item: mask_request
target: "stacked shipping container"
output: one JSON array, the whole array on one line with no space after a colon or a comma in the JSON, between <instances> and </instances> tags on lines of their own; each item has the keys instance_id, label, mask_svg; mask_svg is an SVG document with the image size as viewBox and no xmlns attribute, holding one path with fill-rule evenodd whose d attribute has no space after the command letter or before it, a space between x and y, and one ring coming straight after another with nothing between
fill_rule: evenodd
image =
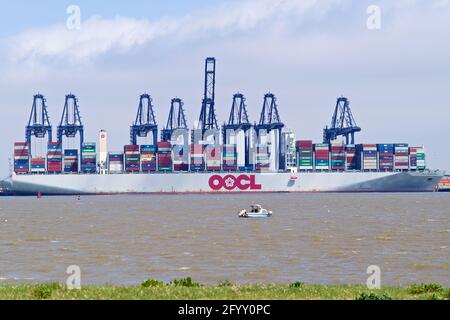
<instances>
[{"instance_id":1,"label":"stacked shipping container","mask_svg":"<svg viewBox=\"0 0 450 320\"><path fill-rule=\"evenodd\" d=\"M83 143L81 151L81 172L86 173L96 173L97 171L97 164L96 157L97 159L96 150L96 144L94 143Z\"/></svg>"},{"instance_id":2,"label":"stacked shipping container","mask_svg":"<svg viewBox=\"0 0 450 320\"><path fill-rule=\"evenodd\" d=\"M378 164L379 170L382 171L393 171L394 167L394 145L392 144L378 144L377 146L379 163Z\"/></svg>"},{"instance_id":3,"label":"stacked shipping container","mask_svg":"<svg viewBox=\"0 0 450 320\"><path fill-rule=\"evenodd\" d=\"M421 170L422 171L426 169L426 165L425 152L424 147L416 147L417 151L416 155L417 161L417 170Z\"/></svg>"},{"instance_id":4,"label":"stacked shipping container","mask_svg":"<svg viewBox=\"0 0 450 320\"><path fill-rule=\"evenodd\" d=\"M50 142L49 144L48 142L47 163L47 171L50 173L61 173L62 171L62 163L63 159L62 150L62 144L58 142Z\"/></svg>"},{"instance_id":5,"label":"stacked shipping container","mask_svg":"<svg viewBox=\"0 0 450 320\"><path fill-rule=\"evenodd\" d=\"M191 145L191 159L190 170L193 171L205 171L205 164L204 155L205 149L204 145Z\"/></svg>"},{"instance_id":6,"label":"stacked shipping container","mask_svg":"<svg viewBox=\"0 0 450 320\"><path fill-rule=\"evenodd\" d=\"M410 147L409 150L409 168L412 170L417 170L417 154L418 148Z\"/></svg>"},{"instance_id":7,"label":"stacked shipping container","mask_svg":"<svg viewBox=\"0 0 450 320\"><path fill-rule=\"evenodd\" d=\"M350 171L354 171L360 169L360 167L358 164L357 150L356 145L346 145L345 148L345 170Z\"/></svg>"},{"instance_id":8,"label":"stacked shipping container","mask_svg":"<svg viewBox=\"0 0 450 320\"><path fill-rule=\"evenodd\" d=\"M157 159L156 146L152 145L141 145L140 149L141 165L141 170L146 173L155 172L157 168Z\"/></svg>"},{"instance_id":9,"label":"stacked shipping container","mask_svg":"<svg viewBox=\"0 0 450 320\"><path fill-rule=\"evenodd\" d=\"M140 170L140 149L139 145L125 145L124 148L125 168L125 172L130 173L139 172Z\"/></svg>"},{"instance_id":10,"label":"stacked shipping container","mask_svg":"<svg viewBox=\"0 0 450 320\"><path fill-rule=\"evenodd\" d=\"M256 148L256 170L259 171L269 170L270 168L270 150L268 145L257 145Z\"/></svg>"},{"instance_id":11,"label":"stacked shipping container","mask_svg":"<svg viewBox=\"0 0 450 320\"><path fill-rule=\"evenodd\" d=\"M171 142L159 142L158 145L158 171L173 171L172 153L172 149Z\"/></svg>"},{"instance_id":12,"label":"stacked shipping container","mask_svg":"<svg viewBox=\"0 0 450 320\"><path fill-rule=\"evenodd\" d=\"M359 153L361 162L361 166L362 170L369 171L373 171L378 170L378 157L377 153L378 153L376 144L364 144L359 146Z\"/></svg>"},{"instance_id":13,"label":"stacked shipping container","mask_svg":"<svg viewBox=\"0 0 450 320\"><path fill-rule=\"evenodd\" d=\"M16 142L14 145L14 172L18 174L22 174L27 173L29 172L30 162L30 146L28 143L24 142Z\"/></svg>"},{"instance_id":14,"label":"stacked shipping container","mask_svg":"<svg viewBox=\"0 0 450 320\"><path fill-rule=\"evenodd\" d=\"M362 170L367 171L426 170L424 147L410 147L406 144L364 144L360 145L328 144L314 144L309 140L296 141L298 169L302 171L315 170L349 171ZM159 142L158 146L148 145L133 145L124 147L124 153L108 153L108 173L137 172L176 171L189 171L188 159L190 154L184 155L183 145L173 149L170 142ZM14 144L14 171L19 174L30 173L77 173L79 168L78 155L78 150L65 150L63 159L62 147L61 143L48 143L48 149L47 158L30 158L30 146L26 143L19 142ZM237 148L235 144L219 147L200 145L190 145L191 157L190 170L199 172L208 171L235 171L240 170L253 171L253 166L246 168L239 168L237 162ZM81 173L97 173L96 143L84 143L81 150ZM270 170L270 147L266 145L256 145L256 171Z\"/></svg>"},{"instance_id":15,"label":"stacked shipping container","mask_svg":"<svg viewBox=\"0 0 450 320\"><path fill-rule=\"evenodd\" d=\"M332 170L339 171L345 171L346 167L346 160L345 145L341 144L339 145L332 145L331 148L331 166Z\"/></svg>"},{"instance_id":16,"label":"stacked shipping container","mask_svg":"<svg viewBox=\"0 0 450 320\"><path fill-rule=\"evenodd\" d=\"M314 146L315 152L315 169L318 170L329 170L330 168L329 158L330 158L329 148L329 144L317 144Z\"/></svg>"},{"instance_id":17,"label":"stacked shipping container","mask_svg":"<svg viewBox=\"0 0 450 320\"><path fill-rule=\"evenodd\" d=\"M395 144L395 165L394 163L395 170L409 170L409 145L407 144Z\"/></svg>"},{"instance_id":18,"label":"stacked shipping container","mask_svg":"<svg viewBox=\"0 0 450 320\"><path fill-rule=\"evenodd\" d=\"M205 147L206 153L206 163L207 171L220 171L221 169L221 153L222 151L220 147L210 146Z\"/></svg>"},{"instance_id":19,"label":"stacked shipping container","mask_svg":"<svg viewBox=\"0 0 450 320\"><path fill-rule=\"evenodd\" d=\"M237 169L237 146L233 144L231 145L224 145L223 148L223 170L228 171L236 171Z\"/></svg>"},{"instance_id":20,"label":"stacked shipping container","mask_svg":"<svg viewBox=\"0 0 450 320\"><path fill-rule=\"evenodd\" d=\"M185 155L185 151L183 147L183 145L174 145L172 149L173 159L173 167L174 171L180 172L184 172L189 171L188 160L187 162L188 157L186 156Z\"/></svg>"},{"instance_id":21,"label":"stacked shipping container","mask_svg":"<svg viewBox=\"0 0 450 320\"><path fill-rule=\"evenodd\" d=\"M313 168L313 141L308 141L304 140L302 141L297 141L296 144L297 157L298 161L298 166L300 170L312 170Z\"/></svg>"},{"instance_id":22,"label":"stacked shipping container","mask_svg":"<svg viewBox=\"0 0 450 320\"><path fill-rule=\"evenodd\" d=\"M117 152L113 152L108 154L108 172L111 174L118 174L123 173L124 169L124 154L122 153Z\"/></svg>"},{"instance_id":23,"label":"stacked shipping container","mask_svg":"<svg viewBox=\"0 0 450 320\"><path fill-rule=\"evenodd\" d=\"M31 173L45 173L46 171L46 159L43 157L37 157L31 159L31 164L30 168Z\"/></svg>"},{"instance_id":24,"label":"stacked shipping container","mask_svg":"<svg viewBox=\"0 0 450 320\"><path fill-rule=\"evenodd\" d=\"M73 150L69 149L66 149L68 150L64 150L64 172L67 173L78 173L78 150L74 149Z\"/></svg>"},{"instance_id":25,"label":"stacked shipping container","mask_svg":"<svg viewBox=\"0 0 450 320\"><path fill-rule=\"evenodd\" d=\"M413 170L425 170L426 168L425 157L424 148L422 147L413 147L409 148L409 153L410 169Z\"/></svg>"}]
</instances>

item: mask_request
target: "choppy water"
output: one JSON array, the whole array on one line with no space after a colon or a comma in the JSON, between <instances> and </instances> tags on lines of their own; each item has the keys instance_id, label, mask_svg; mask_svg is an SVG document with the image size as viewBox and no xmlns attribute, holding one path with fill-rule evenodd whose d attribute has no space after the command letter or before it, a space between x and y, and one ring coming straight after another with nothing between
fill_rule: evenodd
<instances>
[{"instance_id":1,"label":"choppy water","mask_svg":"<svg viewBox=\"0 0 450 320\"><path fill-rule=\"evenodd\" d=\"M197 281L213 284L224 279L240 283L287 283L293 281L327 284L354 283L365 283L368 276L365 271L369 265L378 265L382 271L382 285L405 285L414 282L439 282L444 285L450 285L450 194L278 194L274 195L226 195L84 197L79 201L74 197L20 198L0 198L0 284L56 281L65 282L68 265L79 265L82 269L82 284L102 284L135 285L150 277L166 281L191 275ZM276 213L272 219L237 219L237 211L253 202L259 203Z\"/></svg>"}]
</instances>

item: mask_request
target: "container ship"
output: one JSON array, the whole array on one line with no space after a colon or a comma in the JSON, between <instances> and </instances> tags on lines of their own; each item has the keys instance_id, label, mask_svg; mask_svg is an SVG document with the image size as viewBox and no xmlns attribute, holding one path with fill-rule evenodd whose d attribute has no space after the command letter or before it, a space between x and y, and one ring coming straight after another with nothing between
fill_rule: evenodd
<instances>
[{"instance_id":1,"label":"container ship","mask_svg":"<svg viewBox=\"0 0 450 320\"><path fill-rule=\"evenodd\" d=\"M314 144L310 141L296 141L296 166L286 170L270 171L269 149L258 145L255 157L257 165L248 167L238 167L238 153L235 145L226 145L222 147L210 147L203 145L191 146L190 160L186 163L174 154L175 149L170 142L159 142L157 147L150 145L126 145L123 152L108 152L106 162L97 160L96 144L84 143L79 156L78 150L71 149L62 151L60 146L51 142L47 158L29 158L29 146L25 143L15 143L16 168L10 180L10 189L14 194L27 195L45 194L49 195L116 194L191 193L270 193L285 192L289 193L312 192L433 192L442 177L442 173L428 171L423 162L417 166L415 156L423 157L421 148L411 148L400 145L340 145ZM407 162L397 162L406 158ZM408 150L406 157L404 151Z\"/></svg>"},{"instance_id":2,"label":"container ship","mask_svg":"<svg viewBox=\"0 0 450 320\"><path fill-rule=\"evenodd\" d=\"M141 95L136 119L130 127L130 143L118 152L108 151L107 131L101 130L97 142L84 142L84 126L81 120L77 97L72 94L66 96L61 121L57 129L57 141L53 141L52 129L44 96L40 94L34 96L30 118L26 130L25 141L14 143L14 163L11 176L1 184L11 193L18 195L70 195L208 193L264 193L339 192L433 192L443 177L443 172L429 170L426 165L424 146L416 147L404 143L370 144L355 144L355 134L361 131L353 118L348 98L338 97L330 126L324 129L322 143L315 143L311 140L297 140L294 133L286 128L280 118L276 96L270 92L265 95L259 123L251 124L248 118L245 97L242 93L234 94L229 121L219 128L215 112L215 88L216 58L207 58L205 62L204 85L204 95L199 120L192 129L188 129L182 100L178 98L172 99L167 125L159 132L151 97L148 93ZM45 142L46 154L39 156L33 154L31 138ZM64 139L79 137L79 148L65 148ZM150 139L152 143L139 144L138 139Z\"/></svg>"}]
</instances>

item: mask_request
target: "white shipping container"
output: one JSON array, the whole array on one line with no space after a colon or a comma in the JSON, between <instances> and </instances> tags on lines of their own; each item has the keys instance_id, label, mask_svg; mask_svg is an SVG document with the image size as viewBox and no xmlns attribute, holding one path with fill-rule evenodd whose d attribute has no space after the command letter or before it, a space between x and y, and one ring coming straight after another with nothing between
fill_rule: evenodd
<instances>
[{"instance_id":1,"label":"white shipping container","mask_svg":"<svg viewBox=\"0 0 450 320\"><path fill-rule=\"evenodd\" d=\"M125 153L126 157L128 155L140 155L140 152L138 151L126 151Z\"/></svg>"},{"instance_id":2,"label":"white shipping container","mask_svg":"<svg viewBox=\"0 0 450 320\"><path fill-rule=\"evenodd\" d=\"M16 156L15 155L14 160L27 160L31 158L28 156Z\"/></svg>"}]
</instances>

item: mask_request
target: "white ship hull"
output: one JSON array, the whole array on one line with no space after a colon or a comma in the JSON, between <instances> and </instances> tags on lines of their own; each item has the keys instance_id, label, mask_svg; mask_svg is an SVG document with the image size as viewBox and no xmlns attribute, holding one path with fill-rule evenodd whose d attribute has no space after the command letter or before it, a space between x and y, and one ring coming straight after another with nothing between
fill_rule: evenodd
<instances>
[{"instance_id":1,"label":"white ship hull","mask_svg":"<svg viewBox=\"0 0 450 320\"><path fill-rule=\"evenodd\" d=\"M437 185L443 175L439 172L348 172L342 173L338 172L308 173L177 173L97 175L81 174L37 175L13 175L11 179L11 190L17 194L77 195L86 194L131 194L186 193L272 193L283 192L290 193L313 192L430 192L435 191Z\"/></svg>"}]
</instances>

